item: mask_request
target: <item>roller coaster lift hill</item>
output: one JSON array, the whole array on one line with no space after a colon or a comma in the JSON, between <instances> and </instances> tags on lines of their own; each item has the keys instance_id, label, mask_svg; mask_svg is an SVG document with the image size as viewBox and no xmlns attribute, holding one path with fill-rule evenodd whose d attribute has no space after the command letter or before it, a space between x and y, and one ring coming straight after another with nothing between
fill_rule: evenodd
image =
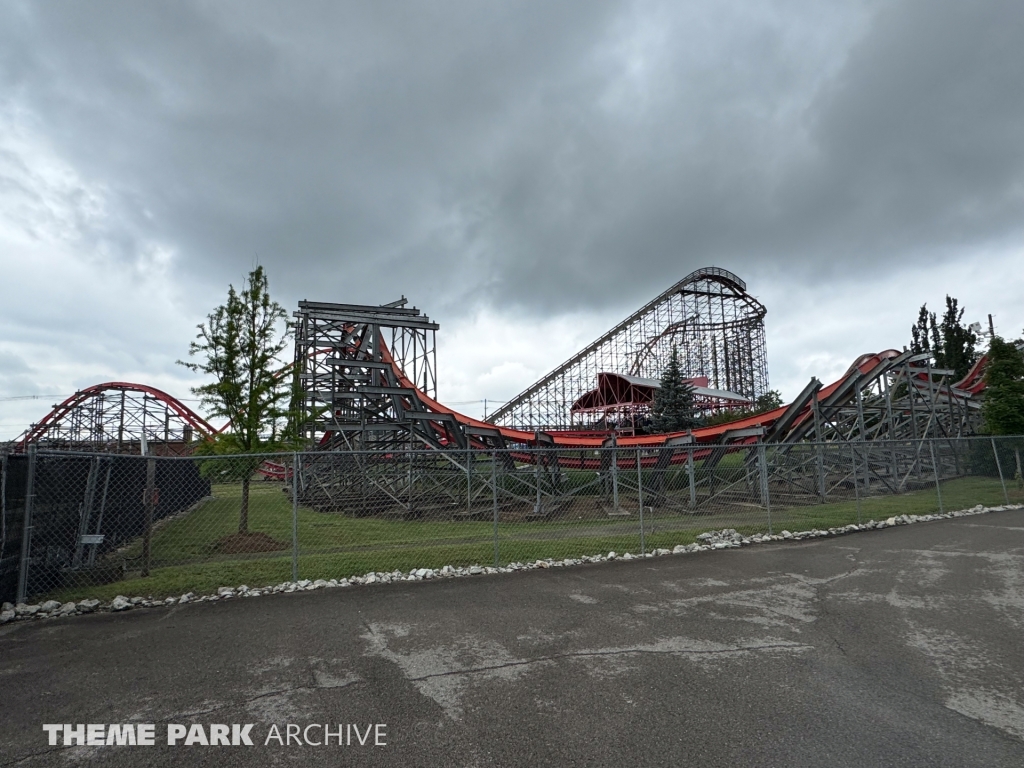
<instances>
[{"instance_id":1,"label":"roller coaster lift hill","mask_svg":"<svg viewBox=\"0 0 1024 768\"><path fill-rule=\"evenodd\" d=\"M486 421L464 415L438 402L435 336L439 326L403 299L380 306L300 301L296 313L294 365L300 392L298 429L310 447L318 451L390 451L428 448L457 456L473 450L547 448L575 453L554 461L589 463L585 451L613 444L652 453L642 460L657 463L658 447L693 444L709 456L754 443L789 445L805 442L848 442L879 439L914 440L972 435L979 425L985 358L981 358L961 381L952 381L952 371L933 368L929 355L891 350L860 356L839 380L827 386L813 378L793 402L776 410L682 433L647 435L635 427L644 421L672 347L678 348L682 370L694 387L699 410L708 413L745 408L769 389L764 327L765 307L747 292L745 281L727 270L711 267L694 271L491 414ZM32 444L44 449L140 454L144 444L155 454L188 455L196 443L230 427L217 428L168 393L139 383L109 382L84 389L62 403L20 437L14 448L19 452Z\"/></svg>"}]
</instances>

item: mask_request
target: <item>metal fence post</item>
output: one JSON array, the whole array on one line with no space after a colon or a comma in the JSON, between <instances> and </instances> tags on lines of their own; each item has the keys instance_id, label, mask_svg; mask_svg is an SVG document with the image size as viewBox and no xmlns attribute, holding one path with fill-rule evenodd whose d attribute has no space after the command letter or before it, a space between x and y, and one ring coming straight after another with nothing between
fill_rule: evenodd
<instances>
[{"instance_id":1,"label":"metal fence post","mask_svg":"<svg viewBox=\"0 0 1024 768\"><path fill-rule=\"evenodd\" d=\"M25 603L27 590L31 540L32 520L32 510L35 494L34 490L36 459L36 445L30 444L28 448L28 461L23 522L21 557L17 590L16 603Z\"/></svg>"},{"instance_id":2,"label":"metal fence post","mask_svg":"<svg viewBox=\"0 0 1024 768\"><path fill-rule=\"evenodd\" d=\"M499 529L498 530L499 521L498 498L497 487L496 483L497 475L496 469L497 465L497 452L492 450L492 470L491 474L492 494L493 520L493 537L494 559L494 567L499 567L500 563Z\"/></svg>"},{"instance_id":3,"label":"metal fence post","mask_svg":"<svg viewBox=\"0 0 1024 768\"><path fill-rule=\"evenodd\" d=\"M768 482L767 470L766 451L763 443L758 443L758 461L762 501L766 509L768 521L769 535L773 535L773 530L771 514L770 498Z\"/></svg>"},{"instance_id":4,"label":"metal fence post","mask_svg":"<svg viewBox=\"0 0 1024 768\"><path fill-rule=\"evenodd\" d=\"M693 447L688 448L687 466L689 485L689 500L690 508L693 509L696 507L696 493L695 480L694 457Z\"/></svg>"},{"instance_id":5,"label":"metal fence post","mask_svg":"<svg viewBox=\"0 0 1024 768\"><path fill-rule=\"evenodd\" d=\"M995 439L992 436L990 439L1001 485L1004 496L1005 503L1009 504L1008 494L1003 473Z\"/></svg>"},{"instance_id":6,"label":"metal fence post","mask_svg":"<svg viewBox=\"0 0 1024 768\"><path fill-rule=\"evenodd\" d=\"M297 517L298 507L299 461L299 454L293 451L292 478L292 582L298 582L298 521Z\"/></svg>"},{"instance_id":7,"label":"metal fence post","mask_svg":"<svg viewBox=\"0 0 1024 768\"><path fill-rule=\"evenodd\" d=\"M466 454L467 495L466 499L467 505L466 512L468 517L472 515L472 464L473 460L471 447L467 447Z\"/></svg>"},{"instance_id":8,"label":"metal fence post","mask_svg":"<svg viewBox=\"0 0 1024 768\"><path fill-rule=\"evenodd\" d=\"M642 476L641 453L639 447L636 451L638 488L639 510L640 535L641 551L641 555L645 557L646 551L645 533L644 522L644 508L643 499Z\"/></svg>"},{"instance_id":9,"label":"metal fence post","mask_svg":"<svg viewBox=\"0 0 1024 768\"><path fill-rule=\"evenodd\" d=\"M859 490L859 472L856 459L856 453L853 444L849 444L850 449L852 474L855 493L857 522L859 524L861 523L862 515L861 500Z\"/></svg>"},{"instance_id":10,"label":"metal fence post","mask_svg":"<svg viewBox=\"0 0 1024 768\"><path fill-rule=\"evenodd\" d=\"M613 508L615 513L619 513L619 500L618 477L618 461L616 443L613 441L612 455L612 459L610 468L612 477L613 499Z\"/></svg>"},{"instance_id":11,"label":"metal fence post","mask_svg":"<svg viewBox=\"0 0 1024 768\"><path fill-rule=\"evenodd\" d=\"M540 515L543 513L543 506L541 486L541 467L540 463L541 459L540 454L539 442L533 446L533 456L535 469L534 474L535 477L536 491L535 514Z\"/></svg>"},{"instance_id":12,"label":"metal fence post","mask_svg":"<svg viewBox=\"0 0 1024 768\"><path fill-rule=\"evenodd\" d=\"M825 475L824 452L823 446L819 443L815 443L816 463L816 475L818 495L821 503L826 503L826 480Z\"/></svg>"},{"instance_id":13,"label":"metal fence post","mask_svg":"<svg viewBox=\"0 0 1024 768\"><path fill-rule=\"evenodd\" d=\"M934 448L934 440L930 440L929 445L932 462L939 507L940 514L944 513L943 503L940 484L939 469Z\"/></svg>"},{"instance_id":14,"label":"metal fence post","mask_svg":"<svg viewBox=\"0 0 1024 768\"><path fill-rule=\"evenodd\" d=\"M151 456L146 459L146 483L144 497L145 524L142 545L142 567L141 576L146 577L150 576L151 556L151 543L154 508L156 500L155 475L156 469L156 459Z\"/></svg>"}]
</instances>

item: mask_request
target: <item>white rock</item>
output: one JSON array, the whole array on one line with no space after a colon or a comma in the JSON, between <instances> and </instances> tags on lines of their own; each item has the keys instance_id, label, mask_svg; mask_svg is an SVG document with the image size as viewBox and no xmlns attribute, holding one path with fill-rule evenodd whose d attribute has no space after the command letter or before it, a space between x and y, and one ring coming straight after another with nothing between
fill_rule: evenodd
<instances>
[{"instance_id":1,"label":"white rock","mask_svg":"<svg viewBox=\"0 0 1024 768\"><path fill-rule=\"evenodd\" d=\"M313 586L316 588L323 588L328 586L327 580L322 579L318 579L313 582Z\"/></svg>"},{"instance_id":2,"label":"white rock","mask_svg":"<svg viewBox=\"0 0 1024 768\"><path fill-rule=\"evenodd\" d=\"M122 611L130 609L132 607L132 603L124 595L118 595L111 601L110 608L114 611Z\"/></svg>"},{"instance_id":3,"label":"white rock","mask_svg":"<svg viewBox=\"0 0 1024 768\"><path fill-rule=\"evenodd\" d=\"M14 610L4 610L0 612L0 625L7 623L15 618L16 615Z\"/></svg>"},{"instance_id":4,"label":"white rock","mask_svg":"<svg viewBox=\"0 0 1024 768\"><path fill-rule=\"evenodd\" d=\"M16 615L21 616L35 616L40 610L40 606L36 604L28 604L20 603L16 605L15 610Z\"/></svg>"},{"instance_id":5,"label":"white rock","mask_svg":"<svg viewBox=\"0 0 1024 768\"><path fill-rule=\"evenodd\" d=\"M85 613L93 612L100 605L100 601L96 599L88 599L77 602L77 608L78 612Z\"/></svg>"},{"instance_id":6,"label":"white rock","mask_svg":"<svg viewBox=\"0 0 1024 768\"><path fill-rule=\"evenodd\" d=\"M0 607L0 612L9 612L7 611L13 612L15 609L15 605L9 602L4 601Z\"/></svg>"},{"instance_id":7,"label":"white rock","mask_svg":"<svg viewBox=\"0 0 1024 768\"><path fill-rule=\"evenodd\" d=\"M607 554L606 558L609 560L613 560L616 559L617 555L615 551L611 551Z\"/></svg>"},{"instance_id":8,"label":"white rock","mask_svg":"<svg viewBox=\"0 0 1024 768\"><path fill-rule=\"evenodd\" d=\"M141 597L134 597L130 599L130 601L133 605L138 605L144 602L145 602L145 598Z\"/></svg>"},{"instance_id":9,"label":"white rock","mask_svg":"<svg viewBox=\"0 0 1024 768\"><path fill-rule=\"evenodd\" d=\"M54 611L60 608L61 604L59 601L53 600L48 600L39 605L39 611L43 613L49 613Z\"/></svg>"},{"instance_id":10,"label":"white rock","mask_svg":"<svg viewBox=\"0 0 1024 768\"><path fill-rule=\"evenodd\" d=\"M173 597L169 597L164 600L164 603L167 605L175 604L178 600L178 598Z\"/></svg>"},{"instance_id":11,"label":"white rock","mask_svg":"<svg viewBox=\"0 0 1024 768\"><path fill-rule=\"evenodd\" d=\"M191 592L184 594L178 599L178 604L184 604L190 602L194 597L194 593Z\"/></svg>"},{"instance_id":12,"label":"white rock","mask_svg":"<svg viewBox=\"0 0 1024 768\"><path fill-rule=\"evenodd\" d=\"M235 591L234 588L230 587L222 586L217 589L217 595L220 596L229 595L233 595Z\"/></svg>"},{"instance_id":13,"label":"white rock","mask_svg":"<svg viewBox=\"0 0 1024 768\"><path fill-rule=\"evenodd\" d=\"M74 602L67 602L60 606L58 613L62 616L65 616L70 614L76 612L77 607Z\"/></svg>"},{"instance_id":14,"label":"white rock","mask_svg":"<svg viewBox=\"0 0 1024 768\"><path fill-rule=\"evenodd\" d=\"M484 569L479 566L472 566L469 570L470 575L479 575L484 573Z\"/></svg>"}]
</instances>

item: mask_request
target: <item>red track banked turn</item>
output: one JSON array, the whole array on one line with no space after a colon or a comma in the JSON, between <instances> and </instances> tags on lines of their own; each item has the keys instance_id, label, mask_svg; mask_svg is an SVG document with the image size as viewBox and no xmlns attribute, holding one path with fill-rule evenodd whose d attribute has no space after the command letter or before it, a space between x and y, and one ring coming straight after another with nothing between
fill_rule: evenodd
<instances>
[{"instance_id":1,"label":"red track banked turn","mask_svg":"<svg viewBox=\"0 0 1024 768\"><path fill-rule=\"evenodd\" d=\"M386 346L382 351L385 362L389 363L402 386L416 390L420 399L431 412L451 415L462 425L496 430L508 441L516 443L536 443L535 433L500 426L464 415L434 400L418 389L394 360ZM714 443L719 441L725 432L750 427L761 426L768 428L787 411L788 405L774 410L715 426L694 429L692 433L697 443ZM862 355L839 380L818 392L819 399L825 399L841 386L852 376L869 372L900 354L897 350L888 350L882 353ZM604 442L603 438L583 437L551 431L546 433L557 447L572 448L600 448ZM686 432L617 438L617 444L624 447L660 446L668 439L690 434ZM809 407L797 417L795 424L800 424L812 415Z\"/></svg>"}]
</instances>

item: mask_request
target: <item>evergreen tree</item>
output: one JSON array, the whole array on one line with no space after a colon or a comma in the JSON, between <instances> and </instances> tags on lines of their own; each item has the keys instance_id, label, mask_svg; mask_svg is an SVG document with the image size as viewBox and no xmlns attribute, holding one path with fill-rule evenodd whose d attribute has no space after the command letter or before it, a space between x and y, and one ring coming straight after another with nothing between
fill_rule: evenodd
<instances>
[{"instance_id":1,"label":"evergreen tree","mask_svg":"<svg viewBox=\"0 0 1024 768\"><path fill-rule=\"evenodd\" d=\"M978 340L975 332L961 323L965 309L958 309L958 300L946 295L946 308L940 328L942 344L942 360L937 362L938 366L954 370L954 380L960 380L966 375L975 361L975 348Z\"/></svg>"},{"instance_id":2,"label":"evergreen tree","mask_svg":"<svg viewBox=\"0 0 1024 768\"><path fill-rule=\"evenodd\" d=\"M780 408L783 404L781 393L777 390L771 390L756 398L753 414L760 414Z\"/></svg>"},{"instance_id":3,"label":"evergreen tree","mask_svg":"<svg viewBox=\"0 0 1024 768\"><path fill-rule=\"evenodd\" d=\"M203 357L203 362L177 362L193 371L213 376L215 381L191 389L211 416L225 418L231 422L230 432L217 435L213 443L203 445L202 452L216 454L245 454L232 461L211 462L209 469L214 469L220 478L240 480L243 486L238 533L248 533L249 486L251 476L262 460L252 454L280 447L280 429L287 412L283 406L290 393L287 379L274 373L279 366L277 357L285 348L291 332L286 311L270 298L267 275L261 265L248 275L241 291L229 286L227 303L216 308L198 328L197 341L190 342L189 355Z\"/></svg>"},{"instance_id":4,"label":"evergreen tree","mask_svg":"<svg viewBox=\"0 0 1024 768\"><path fill-rule=\"evenodd\" d=\"M931 352L929 321L931 322L931 326L934 327L935 318L934 314L929 315L926 304L920 308L918 320L912 328L912 337L911 350L916 354L927 353Z\"/></svg>"},{"instance_id":5,"label":"evergreen tree","mask_svg":"<svg viewBox=\"0 0 1024 768\"><path fill-rule=\"evenodd\" d=\"M1021 352L1013 343L1005 341L997 336L992 339L989 349L985 376L986 386L982 411L987 429L992 435L1024 435L1024 357Z\"/></svg>"},{"instance_id":6,"label":"evergreen tree","mask_svg":"<svg viewBox=\"0 0 1024 768\"><path fill-rule=\"evenodd\" d=\"M695 425L693 387L684 378L679 364L677 347L673 346L672 354L660 382L660 388L656 391L651 413L653 430L659 433L676 432L691 428Z\"/></svg>"},{"instance_id":7,"label":"evergreen tree","mask_svg":"<svg viewBox=\"0 0 1024 768\"><path fill-rule=\"evenodd\" d=\"M953 379L958 380L964 377L975 362L977 337L971 329L962 324L964 309L958 307L958 300L946 295L946 310L940 324L935 313L927 312L927 305L921 305L917 322L911 328L912 335L911 350L916 353L929 353L933 355L936 367L954 370Z\"/></svg>"}]
</instances>

